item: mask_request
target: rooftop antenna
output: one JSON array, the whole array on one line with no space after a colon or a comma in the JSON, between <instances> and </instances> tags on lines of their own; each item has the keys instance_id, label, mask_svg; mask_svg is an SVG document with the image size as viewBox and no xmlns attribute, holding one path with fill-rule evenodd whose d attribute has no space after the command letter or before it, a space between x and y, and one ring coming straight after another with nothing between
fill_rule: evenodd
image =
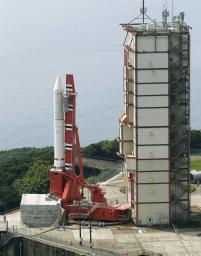
<instances>
[{"instance_id":1,"label":"rooftop antenna","mask_svg":"<svg viewBox=\"0 0 201 256\"><path fill-rule=\"evenodd\" d=\"M174 15L174 0L172 0L172 21L173 23Z\"/></svg>"},{"instance_id":2,"label":"rooftop antenna","mask_svg":"<svg viewBox=\"0 0 201 256\"><path fill-rule=\"evenodd\" d=\"M145 16L147 12L147 8L145 6L145 0L142 0L142 7L140 9L141 15L142 13L143 24L145 24Z\"/></svg>"},{"instance_id":3,"label":"rooftop antenna","mask_svg":"<svg viewBox=\"0 0 201 256\"><path fill-rule=\"evenodd\" d=\"M168 26L167 25L167 20L169 16L169 11L167 9L167 0L166 0L165 4L163 8L162 16L163 20L162 22L164 27Z\"/></svg>"}]
</instances>

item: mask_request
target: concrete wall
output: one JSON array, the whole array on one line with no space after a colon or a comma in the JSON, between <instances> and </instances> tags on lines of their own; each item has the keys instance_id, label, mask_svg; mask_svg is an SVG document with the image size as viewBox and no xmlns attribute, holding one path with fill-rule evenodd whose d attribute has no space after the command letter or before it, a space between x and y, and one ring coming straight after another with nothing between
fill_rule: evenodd
<instances>
[{"instance_id":1,"label":"concrete wall","mask_svg":"<svg viewBox=\"0 0 201 256\"><path fill-rule=\"evenodd\" d=\"M142 84L138 85L138 94L139 96L143 95L147 96L145 95L167 95L168 93L168 84Z\"/></svg>"},{"instance_id":2,"label":"concrete wall","mask_svg":"<svg viewBox=\"0 0 201 256\"><path fill-rule=\"evenodd\" d=\"M23 223L29 226L34 227L47 227L53 224L57 225L56 221L57 222L59 222L63 210L61 207L60 200L55 200L50 198L48 195L44 194L23 194L20 206L21 215L21 219Z\"/></svg>"},{"instance_id":3,"label":"concrete wall","mask_svg":"<svg viewBox=\"0 0 201 256\"><path fill-rule=\"evenodd\" d=\"M138 184L138 202L143 203L155 203L160 202L158 203L165 202L167 203L169 200L169 185L167 184L156 184L152 181L150 185L150 183L144 184ZM167 182L167 181L168 180L164 181Z\"/></svg>"},{"instance_id":4,"label":"concrete wall","mask_svg":"<svg viewBox=\"0 0 201 256\"><path fill-rule=\"evenodd\" d=\"M149 126L147 127L153 126L157 127L158 126L168 126L168 108L163 108L159 109L139 109L138 112L138 125L141 126Z\"/></svg>"},{"instance_id":5,"label":"concrete wall","mask_svg":"<svg viewBox=\"0 0 201 256\"><path fill-rule=\"evenodd\" d=\"M37 242L33 240L19 237L21 238L13 238L7 245L2 248L0 248L0 256L51 256L56 256L60 255L65 256L71 256L82 255L65 249L63 249L44 243Z\"/></svg>"},{"instance_id":6,"label":"concrete wall","mask_svg":"<svg viewBox=\"0 0 201 256\"><path fill-rule=\"evenodd\" d=\"M158 37L152 36L139 36L137 37L137 41L138 49L137 47L138 52L153 52L157 51L158 52L163 52L161 51L167 52L168 50L168 36L156 36Z\"/></svg>"},{"instance_id":7,"label":"concrete wall","mask_svg":"<svg viewBox=\"0 0 201 256\"><path fill-rule=\"evenodd\" d=\"M149 83L166 82L167 84L168 80L168 70L158 70L152 69L154 70L141 70L137 71L137 74L138 80L135 82L140 83Z\"/></svg>"},{"instance_id":8,"label":"concrete wall","mask_svg":"<svg viewBox=\"0 0 201 256\"><path fill-rule=\"evenodd\" d=\"M146 225L163 224L168 224L169 222L169 217L167 213L169 212L169 204L167 203L163 203L161 204L146 204L138 205L138 209L139 223L141 225Z\"/></svg>"},{"instance_id":9,"label":"concrete wall","mask_svg":"<svg viewBox=\"0 0 201 256\"><path fill-rule=\"evenodd\" d=\"M169 171L169 161L164 159L159 159L155 160L139 160L138 163L138 171L142 171L140 172L147 171L145 172L150 171Z\"/></svg>"},{"instance_id":10,"label":"concrete wall","mask_svg":"<svg viewBox=\"0 0 201 256\"><path fill-rule=\"evenodd\" d=\"M148 145L158 144L158 142L159 140L161 144L168 144L168 128L139 128L138 131L138 144L141 145Z\"/></svg>"},{"instance_id":11,"label":"concrete wall","mask_svg":"<svg viewBox=\"0 0 201 256\"><path fill-rule=\"evenodd\" d=\"M128 122L133 123L133 127L128 125L123 131L123 137L133 141L133 145L129 144L127 140L123 142L124 147L135 155L136 159L129 159L126 156L126 166L127 170L130 174L130 178L128 184L128 190L133 190L128 193L130 201L135 200L133 213L133 217L137 222L137 224L147 225L151 223L154 224L168 223L169 221L169 125L169 69L168 36L152 35L137 35L129 34L126 40L128 56L124 59L129 63L128 68L125 63L125 69L124 77L126 77L124 86L126 103L129 103L133 108L133 114L131 118L128 105L125 103L126 114L129 113ZM130 81L129 88L126 88L127 84L126 81ZM129 51L130 47L133 50Z\"/></svg>"},{"instance_id":12,"label":"concrete wall","mask_svg":"<svg viewBox=\"0 0 201 256\"><path fill-rule=\"evenodd\" d=\"M141 53L143 54L139 54L137 60L137 64L139 69L143 69L158 68L168 68L168 53L151 53L147 54L145 53Z\"/></svg>"},{"instance_id":13,"label":"concrete wall","mask_svg":"<svg viewBox=\"0 0 201 256\"><path fill-rule=\"evenodd\" d=\"M138 175L138 182L141 183L162 183L167 182L168 178L169 180L169 175L168 171L166 172L148 172L150 173L144 172L139 172Z\"/></svg>"}]
</instances>

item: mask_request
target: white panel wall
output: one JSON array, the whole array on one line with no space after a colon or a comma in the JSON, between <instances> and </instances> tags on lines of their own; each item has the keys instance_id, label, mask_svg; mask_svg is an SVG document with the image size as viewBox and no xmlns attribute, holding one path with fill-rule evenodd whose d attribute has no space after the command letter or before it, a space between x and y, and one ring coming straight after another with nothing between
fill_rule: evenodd
<instances>
[{"instance_id":1,"label":"white panel wall","mask_svg":"<svg viewBox=\"0 0 201 256\"><path fill-rule=\"evenodd\" d=\"M123 149L122 147L123 151L122 153L125 155L129 154L133 154L133 143L129 142L123 142Z\"/></svg>"},{"instance_id":2,"label":"white panel wall","mask_svg":"<svg viewBox=\"0 0 201 256\"><path fill-rule=\"evenodd\" d=\"M138 72L137 70L138 81L136 82L141 83L154 83L158 82L160 83L164 82L168 82L168 70L139 70Z\"/></svg>"},{"instance_id":3,"label":"white panel wall","mask_svg":"<svg viewBox=\"0 0 201 256\"><path fill-rule=\"evenodd\" d=\"M166 36L157 36L156 41L156 51L163 51L167 52L168 50L168 37Z\"/></svg>"},{"instance_id":4,"label":"white panel wall","mask_svg":"<svg viewBox=\"0 0 201 256\"><path fill-rule=\"evenodd\" d=\"M133 122L134 108L131 104L128 109L128 114L129 112L128 116L129 114L128 118L128 122Z\"/></svg>"},{"instance_id":5,"label":"white panel wall","mask_svg":"<svg viewBox=\"0 0 201 256\"><path fill-rule=\"evenodd\" d=\"M138 144L142 145L145 144L145 145L150 144L167 144L169 143L168 138L168 128L139 128L138 131Z\"/></svg>"},{"instance_id":6,"label":"white panel wall","mask_svg":"<svg viewBox=\"0 0 201 256\"><path fill-rule=\"evenodd\" d=\"M138 36L137 39L137 50L140 52L154 52L155 50L155 37L153 36Z\"/></svg>"},{"instance_id":7,"label":"white panel wall","mask_svg":"<svg viewBox=\"0 0 201 256\"><path fill-rule=\"evenodd\" d=\"M156 224L168 224L169 222L169 204L165 203L161 204L143 204L138 206L138 210L139 222L140 225L148 225L152 223L153 225ZM151 221L149 220L150 218L151 220Z\"/></svg>"},{"instance_id":8,"label":"white panel wall","mask_svg":"<svg viewBox=\"0 0 201 256\"><path fill-rule=\"evenodd\" d=\"M130 140L132 141L133 139L133 130L128 127L127 125L123 125L122 128L123 136L123 140L127 141Z\"/></svg>"},{"instance_id":9,"label":"white panel wall","mask_svg":"<svg viewBox=\"0 0 201 256\"><path fill-rule=\"evenodd\" d=\"M169 169L169 160L162 160L158 159L160 160L139 160L138 163L138 171L168 171Z\"/></svg>"},{"instance_id":10,"label":"white panel wall","mask_svg":"<svg viewBox=\"0 0 201 256\"><path fill-rule=\"evenodd\" d=\"M149 172L151 173L143 172L138 172L138 183L168 183L169 181L169 173L167 172Z\"/></svg>"},{"instance_id":11,"label":"white panel wall","mask_svg":"<svg viewBox=\"0 0 201 256\"><path fill-rule=\"evenodd\" d=\"M134 170L135 172L136 168L136 159L132 158L127 158L126 161L126 169L129 170Z\"/></svg>"},{"instance_id":12,"label":"white panel wall","mask_svg":"<svg viewBox=\"0 0 201 256\"><path fill-rule=\"evenodd\" d=\"M169 73L168 69L169 65L168 46L169 44L167 36L153 36L141 35L136 37L137 42L136 46L137 62L136 64L133 52L129 57L129 61L137 69L129 73L129 79L135 82L131 86L135 88L132 95L129 98L129 103L133 103L135 111L131 111L133 118L133 123L138 126L135 128L128 128L128 130L132 130L133 141L132 152L135 148L137 160L133 158L127 158L125 162L125 166L127 170L137 170L138 180L137 188L138 192L137 205L138 217L141 225L154 224L164 224L169 222L169 159L169 127L168 129L169 121L169 100L168 96L169 90ZM131 42L132 34L126 41ZM130 139L131 133L124 137ZM123 131L127 133L127 128ZM129 143L129 148L132 146Z\"/></svg>"},{"instance_id":13,"label":"white panel wall","mask_svg":"<svg viewBox=\"0 0 201 256\"><path fill-rule=\"evenodd\" d=\"M146 69L163 68L168 68L168 53L148 53L146 54L142 53L137 55L137 68L140 69Z\"/></svg>"},{"instance_id":14,"label":"white panel wall","mask_svg":"<svg viewBox=\"0 0 201 256\"><path fill-rule=\"evenodd\" d=\"M168 126L168 108L164 108L162 109L138 109L138 126Z\"/></svg>"},{"instance_id":15,"label":"white panel wall","mask_svg":"<svg viewBox=\"0 0 201 256\"><path fill-rule=\"evenodd\" d=\"M130 65L135 66L135 56L134 52L130 51L129 50L128 59L129 64L132 64Z\"/></svg>"},{"instance_id":16,"label":"white panel wall","mask_svg":"<svg viewBox=\"0 0 201 256\"><path fill-rule=\"evenodd\" d=\"M168 95L168 84L141 84L139 85L138 86L138 95Z\"/></svg>"},{"instance_id":17,"label":"white panel wall","mask_svg":"<svg viewBox=\"0 0 201 256\"><path fill-rule=\"evenodd\" d=\"M128 155L126 154L131 154L133 151L133 141L132 143L133 137L133 130L131 129L126 125L120 125L120 139L122 142L120 148L120 153L123 154Z\"/></svg>"},{"instance_id":18,"label":"white panel wall","mask_svg":"<svg viewBox=\"0 0 201 256\"><path fill-rule=\"evenodd\" d=\"M138 96L138 107L168 107L168 96L148 96L144 97L140 96L139 98Z\"/></svg>"},{"instance_id":19,"label":"white panel wall","mask_svg":"<svg viewBox=\"0 0 201 256\"><path fill-rule=\"evenodd\" d=\"M127 37L126 38L125 45L127 45L131 47L132 48L136 47L135 46L135 38L132 33L128 33Z\"/></svg>"},{"instance_id":20,"label":"white panel wall","mask_svg":"<svg viewBox=\"0 0 201 256\"><path fill-rule=\"evenodd\" d=\"M167 52L168 50L168 37L166 36L156 36L158 37L150 36L138 36L137 39L138 48L136 49L140 52L156 52L154 51L161 52Z\"/></svg>"},{"instance_id":21,"label":"white panel wall","mask_svg":"<svg viewBox=\"0 0 201 256\"><path fill-rule=\"evenodd\" d=\"M168 158L169 156L169 147L167 146L138 146L138 158L141 159L146 159L163 158Z\"/></svg>"},{"instance_id":22,"label":"white panel wall","mask_svg":"<svg viewBox=\"0 0 201 256\"><path fill-rule=\"evenodd\" d=\"M138 203L161 202L168 202L169 200L169 184L152 184L150 185L138 185Z\"/></svg>"}]
</instances>

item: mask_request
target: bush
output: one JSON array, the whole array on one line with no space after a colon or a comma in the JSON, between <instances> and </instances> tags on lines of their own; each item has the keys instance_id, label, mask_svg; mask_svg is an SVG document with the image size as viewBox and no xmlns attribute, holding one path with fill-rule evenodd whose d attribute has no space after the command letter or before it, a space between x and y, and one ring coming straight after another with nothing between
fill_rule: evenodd
<instances>
[{"instance_id":1,"label":"bush","mask_svg":"<svg viewBox=\"0 0 201 256\"><path fill-rule=\"evenodd\" d=\"M193 130L195 129L191 130L190 143L191 150L194 149L201 149L201 130Z\"/></svg>"},{"instance_id":2,"label":"bush","mask_svg":"<svg viewBox=\"0 0 201 256\"><path fill-rule=\"evenodd\" d=\"M84 148L82 148L82 152L83 156L88 157L100 158L104 158L116 160L119 160L119 158L117 155L118 150L119 148L119 144L117 140L112 140L114 141L102 141L95 144L92 144Z\"/></svg>"}]
</instances>

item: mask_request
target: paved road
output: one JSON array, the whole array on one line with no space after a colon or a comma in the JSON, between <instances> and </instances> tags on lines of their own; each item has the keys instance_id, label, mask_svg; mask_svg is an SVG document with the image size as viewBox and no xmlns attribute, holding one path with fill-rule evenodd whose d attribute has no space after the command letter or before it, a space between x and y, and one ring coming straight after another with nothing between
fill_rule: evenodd
<instances>
[{"instance_id":1,"label":"paved road","mask_svg":"<svg viewBox=\"0 0 201 256\"><path fill-rule=\"evenodd\" d=\"M201 156L199 155L193 155L189 158L192 160L201 160Z\"/></svg>"}]
</instances>

